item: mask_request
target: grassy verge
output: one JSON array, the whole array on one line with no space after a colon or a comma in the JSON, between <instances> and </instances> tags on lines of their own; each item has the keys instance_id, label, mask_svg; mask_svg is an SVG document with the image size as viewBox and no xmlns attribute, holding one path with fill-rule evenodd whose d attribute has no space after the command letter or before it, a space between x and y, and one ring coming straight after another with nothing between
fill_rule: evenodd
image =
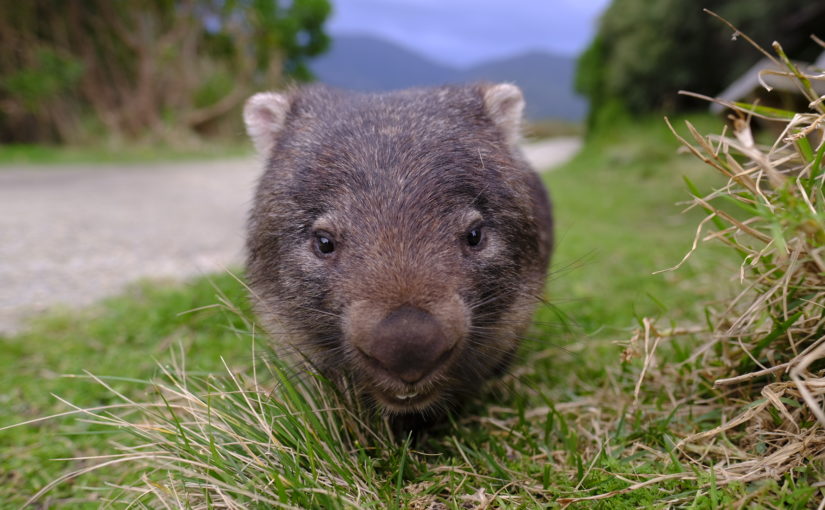
<instances>
[{"instance_id":1,"label":"grassy verge","mask_svg":"<svg viewBox=\"0 0 825 510\"><path fill-rule=\"evenodd\" d=\"M673 431L702 422L701 404L685 412L644 413L644 406L668 409L674 401L664 381L659 392L645 391L642 404L633 401L634 385L643 360L621 361L626 341L645 316L667 315L675 323L703 318L703 302L723 296L726 282L719 278L738 262L720 250L703 248L679 271L652 276L651 272L675 265L689 247L700 212L681 215L676 202L687 200L683 175L705 190L721 182L691 159L676 152L678 145L660 119L627 125L591 138L578 158L546 176L556 203L558 247L548 293L552 305L542 308L514 372L492 388L452 423L428 434L413 448L403 441L388 441L380 422L365 423L346 410L352 406L318 382L295 382L266 360L249 370L252 335L241 284L226 275L180 287L141 286L82 315L55 316L37 323L28 334L0 340L11 356L0 358L0 426L68 410L52 393L83 407L126 404L130 400L161 405L104 410L81 419L65 418L0 431L0 500L20 504L52 479L100 460L57 462L48 459L119 453L145 457L62 482L43 497L41 502L97 508L106 498L127 499L151 506L162 500L171 506L281 504L321 508L527 508L562 505L567 499L615 492L608 500L585 500L578 504L600 508L632 508L678 504L700 508L769 503L778 506L805 506L817 488L803 478L716 487L711 475L672 456ZM684 360L690 353L690 344L668 350L662 362ZM87 370L103 378L110 390L94 380L61 377ZM183 315L178 313L220 302L241 306L235 311L219 306ZM693 122L708 125L717 121L701 117Z\"/></svg>"},{"instance_id":2,"label":"grassy verge","mask_svg":"<svg viewBox=\"0 0 825 510\"><path fill-rule=\"evenodd\" d=\"M0 339L3 354L0 358L0 427L71 410L57 396L85 408L112 403L116 396L86 376L87 371L108 379L115 389L136 398L146 395L151 387L136 381L150 379L160 372L159 364L170 363L170 352L183 353L193 373L222 371L222 357L233 365L244 365L250 357L245 324L238 315L220 308L209 308L189 315L180 313L218 303L218 293L241 305L245 303L244 289L229 275L196 281L189 285L140 284L121 296L101 302L98 306L81 312L55 313L36 322L27 333ZM61 473L78 464L54 459L97 454L107 450L106 442L119 436L111 430L72 419L47 421L0 432L0 501L14 508ZM96 494L84 492L80 487L96 484L97 475L64 483L46 497L44 507L61 504L81 508L83 501L95 501ZM87 508L98 508L97 503L90 503Z\"/></svg>"},{"instance_id":3,"label":"grassy verge","mask_svg":"<svg viewBox=\"0 0 825 510\"><path fill-rule=\"evenodd\" d=\"M523 129L524 135L528 141L537 141L557 137L583 136L585 131L583 123L570 121L552 120L544 120L527 122Z\"/></svg>"},{"instance_id":4,"label":"grassy verge","mask_svg":"<svg viewBox=\"0 0 825 510\"><path fill-rule=\"evenodd\" d=\"M56 146L13 144L0 146L0 169L4 166L75 164L104 163L135 163L198 160L199 159L248 156L253 153L248 143L225 143L205 144L188 148L175 148L170 146L145 144L141 145L79 146Z\"/></svg>"}]
</instances>

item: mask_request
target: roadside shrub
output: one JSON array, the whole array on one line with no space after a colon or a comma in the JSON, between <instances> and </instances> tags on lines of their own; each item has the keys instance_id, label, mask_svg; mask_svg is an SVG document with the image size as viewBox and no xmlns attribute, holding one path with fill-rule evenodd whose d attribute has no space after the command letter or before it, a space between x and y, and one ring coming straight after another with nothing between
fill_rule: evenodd
<instances>
[{"instance_id":1,"label":"roadside shrub","mask_svg":"<svg viewBox=\"0 0 825 510\"><path fill-rule=\"evenodd\" d=\"M698 335L700 342L679 364L670 365L656 361L655 346L669 342L677 346L681 341L670 332L659 331L651 321L638 332L630 352L644 344L645 362L636 392L659 393L664 383L685 399L679 404L708 419L694 422L694 430L685 430L673 449L683 460L711 471L717 484L781 477L811 463L821 466L825 455L825 230L825 99L817 94L811 82L825 80L825 70L800 69L788 58L779 43L773 43L775 56L758 49L786 70L780 74L796 83L808 102L809 110L798 112L773 109L754 104L721 102L732 111L731 126L718 135L703 135L688 122L690 137L685 138L673 131L688 151L728 179L726 186L703 194L688 181L693 198L688 208L699 208L708 213L697 229L691 254L701 242L722 242L741 257L735 297L709 313L707 330ZM785 124L780 136L769 145L757 144L749 123L754 116Z\"/></svg>"}]
</instances>

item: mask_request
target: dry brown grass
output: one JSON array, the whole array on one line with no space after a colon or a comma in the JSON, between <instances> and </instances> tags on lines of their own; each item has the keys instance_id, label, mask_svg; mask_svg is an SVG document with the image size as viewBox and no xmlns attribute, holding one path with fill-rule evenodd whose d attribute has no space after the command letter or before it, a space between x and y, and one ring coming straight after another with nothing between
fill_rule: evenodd
<instances>
[{"instance_id":1,"label":"dry brown grass","mask_svg":"<svg viewBox=\"0 0 825 510\"><path fill-rule=\"evenodd\" d=\"M742 257L735 297L712 312L707 327L660 330L654 321L646 319L625 352L626 358L641 357L643 361L633 396L633 404L650 413L690 413L694 416L718 414L715 426L698 426L693 420L673 421L682 425L674 450L676 457L694 470L641 481L620 492L627 492L669 479L696 479L697 472L712 473L715 485L781 477L795 468L825 459L825 237L825 97L817 96L810 82L825 79L825 72L802 71L788 59L779 45L774 42L775 60L787 69L782 75L795 81L809 102L809 112L785 112L739 103L723 103L731 112L731 126L718 135L704 135L688 123L689 137L683 137L671 128L687 150L728 179L726 186L704 195L694 188L689 208L701 208L708 214L698 226L690 256L701 242L723 242ZM689 341L683 338L686 334L701 340L688 358L676 366L660 362L658 354L663 345ZM749 123L754 116L784 123L784 130L775 142L767 146L756 143ZM652 395L663 395L674 405L669 409L655 409L647 403ZM571 502L600 499L616 495L612 493L566 501Z\"/></svg>"}]
</instances>

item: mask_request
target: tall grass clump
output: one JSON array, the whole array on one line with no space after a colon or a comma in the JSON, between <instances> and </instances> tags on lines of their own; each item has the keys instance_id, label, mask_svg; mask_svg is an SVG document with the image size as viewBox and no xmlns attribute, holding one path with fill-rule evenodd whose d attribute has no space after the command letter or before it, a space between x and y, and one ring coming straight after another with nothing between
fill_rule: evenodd
<instances>
[{"instance_id":1,"label":"tall grass clump","mask_svg":"<svg viewBox=\"0 0 825 510\"><path fill-rule=\"evenodd\" d=\"M733 298L708 313L706 333L698 333L699 343L688 348L679 363L656 362L655 347L669 343L678 351L681 340L647 321L635 338L635 347L645 351L645 365L636 388L637 400L645 394L683 392L679 413L690 413L693 419L683 426L672 451L681 462L710 471L714 483L746 482L763 479L776 479L812 468L822 474L825 453L825 208L825 96L818 95L813 84L825 81L825 70L800 67L788 58L778 43L774 43L775 56L761 49L782 71L766 71L794 81L808 102L807 111L794 112L744 103L719 101L731 111L731 126L718 135L705 135L688 123L689 135L684 137L673 131L687 150L727 179L726 185L704 194L687 179L693 198L689 207L701 209L707 214L698 226L690 255L702 241L721 242L741 258L738 274L732 276L738 287ZM750 122L756 116L783 127L775 141L757 144Z\"/></svg>"},{"instance_id":2,"label":"tall grass clump","mask_svg":"<svg viewBox=\"0 0 825 510\"><path fill-rule=\"evenodd\" d=\"M102 490L109 505L146 508L365 508L381 500L392 500L396 486L385 484L387 466L405 466L408 443L404 438L394 439L382 421L365 422L370 416L358 408L359 404L340 393L327 381L313 375L298 375L277 359L260 357L251 372L226 369L225 374L190 375L181 362L160 367L161 375L147 383L155 396L140 402L118 391L104 378L89 376L108 390L118 403L92 408L71 407L90 424L128 431L133 439L116 445L116 454L71 459L89 461L89 465L55 479L30 499L31 504L65 480L120 464L129 465L130 479Z\"/></svg>"}]
</instances>

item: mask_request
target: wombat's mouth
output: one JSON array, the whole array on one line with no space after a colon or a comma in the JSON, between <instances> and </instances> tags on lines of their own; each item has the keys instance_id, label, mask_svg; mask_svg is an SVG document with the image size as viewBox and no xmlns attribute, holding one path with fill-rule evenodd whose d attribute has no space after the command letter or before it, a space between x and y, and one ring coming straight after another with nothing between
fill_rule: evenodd
<instances>
[{"instance_id":1,"label":"wombat's mouth","mask_svg":"<svg viewBox=\"0 0 825 510\"><path fill-rule=\"evenodd\" d=\"M423 411L428 408L438 399L439 393L437 390L425 391L422 390L405 392L388 392L377 390L371 392L373 397L389 412L403 414L413 412Z\"/></svg>"},{"instance_id":2,"label":"wombat's mouth","mask_svg":"<svg viewBox=\"0 0 825 510\"><path fill-rule=\"evenodd\" d=\"M451 348L440 356L432 365L425 368L420 376L413 377L414 381L405 381L396 373L390 371L378 361L358 349L361 362L360 367L355 368L356 372L360 371L363 383L371 397L387 411L391 414L405 414L424 411L434 406L442 398L444 379L449 372L453 361L458 354L459 348Z\"/></svg>"}]
</instances>

